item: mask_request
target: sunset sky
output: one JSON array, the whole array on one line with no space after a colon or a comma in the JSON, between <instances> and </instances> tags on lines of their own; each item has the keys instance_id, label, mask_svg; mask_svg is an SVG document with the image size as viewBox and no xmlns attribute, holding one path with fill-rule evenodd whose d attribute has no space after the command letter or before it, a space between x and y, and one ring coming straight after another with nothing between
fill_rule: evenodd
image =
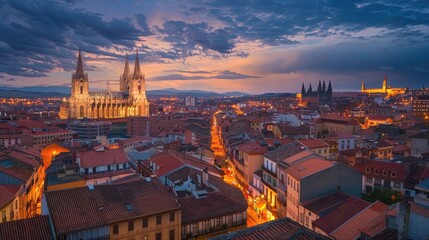
<instances>
[{"instance_id":1,"label":"sunset sky","mask_svg":"<svg viewBox=\"0 0 429 240\"><path fill-rule=\"evenodd\" d=\"M66 1L34 0L23 1L9 0L0 0L0 86L70 85L71 75L76 66L77 51L80 47L83 53L85 68L89 75L91 88L105 88L107 80L115 90L124 66L124 58L127 53L132 65L138 48L142 70L146 76L148 90L168 88L205 90L218 92L239 91L251 93L276 92L298 92L303 82L316 84L319 80L331 80L334 90L359 90L363 80L368 88L381 86L384 74L393 87L415 87L429 86L429 3L425 1L339 1L236 0L175 1L159 0L125 1L93 0L89 1L71 0Z\"/></svg>"}]
</instances>

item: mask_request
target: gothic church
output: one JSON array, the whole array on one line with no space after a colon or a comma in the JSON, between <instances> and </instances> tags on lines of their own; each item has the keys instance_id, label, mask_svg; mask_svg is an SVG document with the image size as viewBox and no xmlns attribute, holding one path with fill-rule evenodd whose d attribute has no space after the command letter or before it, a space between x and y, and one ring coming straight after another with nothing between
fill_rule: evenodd
<instances>
[{"instance_id":1,"label":"gothic church","mask_svg":"<svg viewBox=\"0 0 429 240\"><path fill-rule=\"evenodd\" d=\"M120 89L116 92L111 91L95 92L89 91L89 81L88 74L84 72L82 58L80 50L79 51L76 72L72 74L71 87L71 96L67 99L64 98L60 108L60 118L65 119L74 118L72 119L93 118L119 118L131 116L149 116L149 104L146 95L145 76L141 73L138 55L137 51L133 75L129 68L128 58L126 58L124 71L120 78Z\"/></svg>"}]
</instances>

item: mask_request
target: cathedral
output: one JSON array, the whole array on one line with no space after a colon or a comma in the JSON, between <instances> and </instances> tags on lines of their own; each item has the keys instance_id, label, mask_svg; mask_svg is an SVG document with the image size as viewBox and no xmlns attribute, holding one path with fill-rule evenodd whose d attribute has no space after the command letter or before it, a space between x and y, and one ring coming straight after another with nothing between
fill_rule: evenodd
<instances>
[{"instance_id":1,"label":"cathedral","mask_svg":"<svg viewBox=\"0 0 429 240\"><path fill-rule=\"evenodd\" d=\"M89 81L88 74L84 72L82 58L80 50L79 51L76 72L72 74L71 85L71 95L69 99L64 99L61 105L59 114L61 119L106 118L121 118L131 116L149 116L149 104L146 95L145 76L141 73L138 55L137 51L136 58L134 68L134 72L131 74L127 57L125 60L125 65L123 74L120 77L119 91L107 91L97 92L89 91Z\"/></svg>"},{"instance_id":2,"label":"cathedral","mask_svg":"<svg viewBox=\"0 0 429 240\"><path fill-rule=\"evenodd\" d=\"M387 78L385 75L383 80L382 87L383 88L367 89L366 89L364 81L363 83L362 81L361 92L365 92L371 94L385 94L387 98L397 96L395 95L405 94L406 90L406 88L392 88L392 87L387 85Z\"/></svg>"},{"instance_id":3,"label":"cathedral","mask_svg":"<svg viewBox=\"0 0 429 240\"><path fill-rule=\"evenodd\" d=\"M332 102L332 86L330 80L328 85L327 88L324 80L322 85L322 83L320 80L318 86L317 91L313 91L311 84L311 82L309 86L307 91L303 83L302 85L301 94L298 94L298 98L301 100L307 100L312 99L316 100L319 105L321 105L328 104Z\"/></svg>"}]
</instances>

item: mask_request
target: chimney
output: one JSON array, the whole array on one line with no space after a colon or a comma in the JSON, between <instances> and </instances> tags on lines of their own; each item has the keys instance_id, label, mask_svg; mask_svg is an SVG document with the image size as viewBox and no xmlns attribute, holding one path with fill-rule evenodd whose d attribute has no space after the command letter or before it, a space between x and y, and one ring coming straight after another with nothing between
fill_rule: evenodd
<instances>
[{"instance_id":1,"label":"chimney","mask_svg":"<svg viewBox=\"0 0 429 240\"><path fill-rule=\"evenodd\" d=\"M203 176L201 177L203 177L203 181L204 185L209 186L209 177L208 168L206 167L203 172Z\"/></svg>"},{"instance_id":2,"label":"chimney","mask_svg":"<svg viewBox=\"0 0 429 240\"><path fill-rule=\"evenodd\" d=\"M410 205L408 202L408 198L404 197L403 201L397 203L396 209L397 213L396 220L396 224L398 231L398 240L406 240L408 236L408 230L410 211Z\"/></svg>"}]
</instances>

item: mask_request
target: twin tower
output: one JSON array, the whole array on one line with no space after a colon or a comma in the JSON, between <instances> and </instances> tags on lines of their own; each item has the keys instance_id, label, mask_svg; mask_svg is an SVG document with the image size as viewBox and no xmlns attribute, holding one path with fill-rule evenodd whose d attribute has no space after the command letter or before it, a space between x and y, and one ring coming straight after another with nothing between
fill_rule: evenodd
<instances>
[{"instance_id":1,"label":"twin tower","mask_svg":"<svg viewBox=\"0 0 429 240\"><path fill-rule=\"evenodd\" d=\"M60 107L60 117L61 119L106 118L119 118L135 116L149 116L149 105L146 94L146 89L145 76L141 72L139 60L137 51L134 69L132 75L129 66L128 59L126 57L124 71L120 78L119 91L100 91L98 92L89 90L89 81L88 74L84 72L81 51L79 49L76 72L72 74L71 87L71 95L69 99L64 99Z\"/></svg>"}]
</instances>

